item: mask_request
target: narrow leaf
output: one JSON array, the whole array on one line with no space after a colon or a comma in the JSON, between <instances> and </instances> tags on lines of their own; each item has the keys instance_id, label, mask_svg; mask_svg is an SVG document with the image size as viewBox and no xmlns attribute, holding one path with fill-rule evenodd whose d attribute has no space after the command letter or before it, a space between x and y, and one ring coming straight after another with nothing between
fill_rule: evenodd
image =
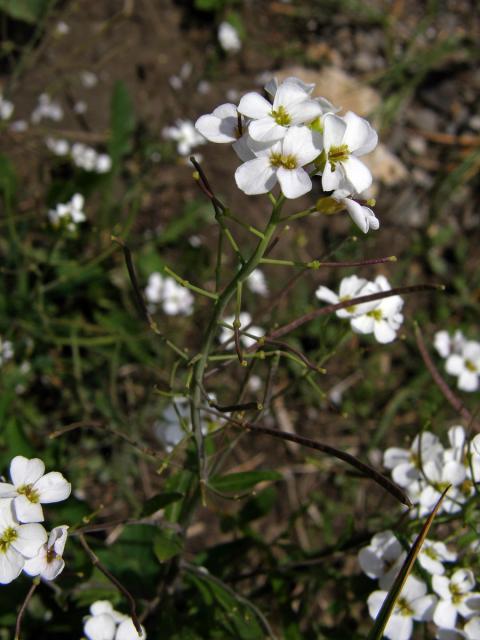
<instances>
[{"instance_id":1,"label":"narrow leaf","mask_svg":"<svg viewBox=\"0 0 480 640\"><path fill-rule=\"evenodd\" d=\"M442 494L418 535L408 554L394 583L390 589L386 598L375 620L367 640L381 640L384 634L384 630L393 611L402 589L413 568L416 559L427 536L435 517L446 494L450 487L449 485Z\"/></svg>"},{"instance_id":2,"label":"narrow leaf","mask_svg":"<svg viewBox=\"0 0 480 640\"><path fill-rule=\"evenodd\" d=\"M234 473L223 476L214 476L209 479L209 486L216 491L221 492L240 492L247 491L260 482L265 481L274 481L282 479L282 475L275 471L253 471L247 472Z\"/></svg>"}]
</instances>

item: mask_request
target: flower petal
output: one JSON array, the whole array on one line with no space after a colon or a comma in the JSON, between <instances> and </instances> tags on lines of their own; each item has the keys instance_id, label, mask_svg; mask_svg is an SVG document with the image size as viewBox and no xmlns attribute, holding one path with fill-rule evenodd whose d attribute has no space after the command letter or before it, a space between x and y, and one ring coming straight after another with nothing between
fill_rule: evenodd
<instances>
[{"instance_id":1,"label":"flower petal","mask_svg":"<svg viewBox=\"0 0 480 640\"><path fill-rule=\"evenodd\" d=\"M42 460L35 458L30 460L22 456L15 456L11 462L10 467L10 474L13 484L17 487L28 484L33 484L42 476L45 470L45 466Z\"/></svg>"},{"instance_id":2,"label":"flower petal","mask_svg":"<svg viewBox=\"0 0 480 640\"><path fill-rule=\"evenodd\" d=\"M36 556L41 546L47 542L47 533L42 525L35 523L18 525L16 539L12 542L12 546L22 555L26 558L30 558Z\"/></svg>"},{"instance_id":3,"label":"flower petal","mask_svg":"<svg viewBox=\"0 0 480 640\"><path fill-rule=\"evenodd\" d=\"M347 144L351 152L356 156L360 156L370 152L375 148L378 142L378 136L376 132L371 126L368 121L350 111L345 114L344 119L347 124L347 127L344 138L344 144Z\"/></svg>"},{"instance_id":4,"label":"flower petal","mask_svg":"<svg viewBox=\"0 0 480 640\"><path fill-rule=\"evenodd\" d=\"M267 117L252 121L249 126L248 132L250 137L255 141L269 143L273 143L283 138L287 132L287 128L281 125L277 124L275 120L270 116L265 116Z\"/></svg>"},{"instance_id":5,"label":"flower petal","mask_svg":"<svg viewBox=\"0 0 480 640\"><path fill-rule=\"evenodd\" d=\"M84 632L89 640L113 640L115 635L115 629L116 627L114 619L107 612L88 618L84 626Z\"/></svg>"},{"instance_id":6,"label":"flower petal","mask_svg":"<svg viewBox=\"0 0 480 640\"><path fill-rule=\"evenodd\" d=\"M324 123L323 139L324 147L327 153L331 147L335 147L340 146L343 142L344 135L348 126L341 117L328 113L324 119Z\"/></svg>"},{"instance_id":7,"label":"flower petal","mask_svg":"<svg viewBox=\"0 0 480 640\"><path fill-rule=\"evenodd\" d=\"M21 554L11 547L9 547L6 551L0 553L0 584L7 584L13 581L21 572L25 561Z\"/></svg>"},{"instance_id":8,"label":"flower petal","mask_svg":"<svg viewBox=\"0 0 480 640\"><path fill-rule=\"evenodd\" d=\"M16 516L19 522L28 523L36 523L43 522L44 518L43 511L41 504L32 502L24 495L18 495L13 501L13 508Z\"/></svg>"},{"instance_id":9,"label":"flower petal","mask_svg":"<svg viewBox=\"0 0 480 640\"><path fill-rule=\"evenodd\" d=\"M300 197L309 192L312 188L312 182L306 171L302 168L298 168L294 170L291 170L281 167L277 171L277 178L280 184L282 191L286 198L293 199Z\"/></svg>"},{"instance_id":10,"label":"flower petal","mask_svg":"<svg viewBox=\"0 0 480 640\"><path fill-rule=\"evenodd\" d=\"M360 193L367 189L371 186L373 178L370 171L365 164L355 157L351 155L350 157L341 163L344 170L346 179L353 192Z\"/></svg>"},{"instance_id":11,"label":"flower petal","mask_svg":"<svg viewBox=\"0 0 480 640\"><path fill-rule=\"evenodd\" d=\"M34 485L34 489L40 494L40 502L46 504L61 501L67 499L71 492L71 484L65 479L61 473L57 472L50 472L45 475Z\"/></svg>"},{"instance_id":12,"label":"flower petal","mask_svg":"<svg viewBox=\"0 0 480 640\"><path fill-rule=\"evenodd\" d=\"M272 112L272 105L264 98L259 94L255 92L250 92L242 97L238 106L238 111L248 117L256 119L263 118Z\"/></svg>"},{"instance_id":13,"label":"flower petal","mask_svg":"<svg viewBox=\"0 0 480 640\"><path fill-rule=\"evenodd\" d=\"M235 173L235 180L238 187L248 195L254 195L266 193L273 188L277 180L275 171L271 166L268 158L262 157L247 161L238 168Z\"/></svg>"}]
</instances>

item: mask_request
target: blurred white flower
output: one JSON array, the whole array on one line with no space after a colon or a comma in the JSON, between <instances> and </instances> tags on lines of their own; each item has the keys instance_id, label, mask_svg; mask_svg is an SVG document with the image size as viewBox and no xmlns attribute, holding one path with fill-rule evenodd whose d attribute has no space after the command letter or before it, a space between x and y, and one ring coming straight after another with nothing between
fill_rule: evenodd
<instances>
[{"instance_id":1,"label":"blurred white flower","mask_svg":"<svg viewBox=\"0 0 480 640\"><path fill-rule=\"evenodd\" d=\"M0 367L6 362L14 357L14 353L13 346L12 342L7 340L3 340L0 336Z\"/></svg>"},{"instance_id":2,"label":"blurred white flower","mask_svg":"<svg viewBox=\"0 0 480 640\"><path fill-rule=\"evenodd\" d=\"M141 635L138 634L131 618L113 609L111 603L107 601L97 601L91 605L90 610L91 615L86 618L84 624L84 632L89 640L145 640L147 636L144 627L141 625Z\"/></svg>"},{"instance_id":3,"label":"blurred white flower","mask_svg":"<svg viewBox=\"0 0 480 640\"><path fill-rule=\"evenodd\" d=\"M82 84L84 88L90 89L94 87L98 84L98 77L93 71L85 70L80 73L80 79Z\"/></svg>"},{"instance_id":4,"label":"blurred white flower","mask_svg":"<svg viewBox=\"0 0 480 640\"><path fill-rule=\"evenodd\" d=\"M49 210L48 214L51 224L56 227L65 226L69 232L75 232L77 224L84 222L86 219L83 209L84 203L84 199L82 195L77 193L66 203L57 205L55 209Z\"/></svg>"},{"instance_id":5,"label":"blurred white flower","mask_svg":"<svg viewBox=\"0 0 480 640\"><path fill-rule=\"evenodd\" d=\"M45 141L47 148L53 153L58 156L65 156L69 154L70 150L70 145L68 141L63 139L58 139L51 137L47 137Z\"/></svg>"},{"instance_id":6,"label":"blurred white flower","mask_svg":"<svg viewBox=\"0 0 480 640\"><path fill-rule=\"evenodd\" d=\"M390 447L385 451L383 463L385 467L391 471L392 479L402 487L407 488L413 483L423 477L421 465L426 463L429 460L441 460L443 455L444 449L438 437L428 431L424 431L416 436L413 441L409 450L396 447Z\"/></svg>"},{"instance_id":7,"label":"blurred white flower","mask_svg":"<svg viewBox=\"0 0 480 640\"><path fill-rule=\"evenodd\" d=\"M392 531L388 530L374 535L371 540L370 545L361 549L358 555L358 560L361 568L367 576L373 579L379 579L379 584L382 589L389 589L393 583L401 567L406 556L406 552Z\"/></svg>"},{"instance_id":8,"label":"blurred white flower","mask_svg":"<svg viewBox=\"0 0 480 640\"><path fill-rule=\"evenodd\" d=\"M441 357L446 358L452 353L460 353L465 340L463 333L458 329L454 334L452 338L447 331L442 330L436 333L434 337L434 346Z\"/></svg>"},{"instance_id":9,"label":"blurred white flower","mask_svg":"<svg viewBox=\"0 0 480 640\"><path fill-rule=\"evenodd\" d=\"M17 456L12 459L10 466L10 473L11 483L0 482L0 498L11 499L15 516L21 522L42 522L44 518L41 504L49 504L67 499L71 491L71 484L58 472L50 472L45 474L45 464L38 458L28 459L22 456Z\"/></svg>"},{"instance_id":10,"label":"blurred white flower","mask_svg":"<svg viewBox=\"0 0 480 640\"><path fill-rule=\"evenodd\" d=\"M12 102L5 99L0 92L0 120L6 120L10 119L12 115L14 110L14 106Z\"/></svg>"},{"instance_id":11,"label":"blurred white flower","mask_svg":"<svg viewBox=\"0 0 480 640\"><path fill-rule=\"evenodd\" d=\"M110 156L106 154L100 154L93 148L81 143L74 143L71 148L71 156L75 165L84 170L89 172L106 173L110 171L112 164Z\"/></svg>"},{"instance_id":12,"label":"blurred white flower","mask_svg":"<svg viewBox=\"0 0 480 640\"><path fill-rule=\"evenodd\" d=\"M244 330L248 333L259 338L264 335L265 331L261 328L256 326L249 326L252 321L251 315L247 312L241 312L239 315L240 331ZM219 339L222 346L228 349L234 349L234 330L227 327L222 327ZM240 334L240 339L244 346L248 348L256 343L256 339L244 334ZM234 314L224 318L225 324L233 325L235 318Z\"/></svg>"},{"instance_id":13,"label":"blurred white flower","mask_svg":"<svg viewBox=\"0 0 480 640\"><path fill-rule=\"evenodd\" d=\"M475 391L480 387L480 343L475 341L465 340L458 349L458 351L450 354L447 358L445 365L447 373L458 377L457 385L459 389L470 392Z\"/></svg>"},{"instance_id":14,"label":"blurred white flower","mask_svg":"<svg viewBox=\"0 0 480 640\"><path fill-rule=\"evenodd\" d=\"M457 558L457 553L449 550L443 542L437 541L433 541L426 539L423 543L418 556L417 559L421 566L431 575L443 575L445 572L444 562L455 562Z\"/></svg>"},{"instance_id":15,"label":"blurred white flower","mask_svg":"<svg viewBox=\"0 0 480 640\"><path fill-rule=\"evenodd\" d=\"M264 297L268 296L269 292L267 284L264 273L258 268L253 270L246 280L246 283L248 287L252 292Z\"/></svg>"},{"instance_id":16,"label":"blurred white flower","mask_svg":"<svg viewBox=\"0 0 480 640\"><path fill-rule=\"evenodd\" d=\"M34 110L31 115L31 120L34 124L38 124L44 119L49 119L57 122L63 120L63 110L61 106L58 102L52 100L48 94L44 93L39 96L36 108Z\"/></svg>"},{"instance_id":17,"label":"blurred white flower","mask_svg":"<svg viewBox=\"0 0 480 640\"><path fill-rule=\"evenodd\" d=\"M146 299L154 311L156 305L161 305L164 312L168 315L191 315L193 311L194 298L192 294L189 290L177 283L174 279L168 276L166 277L157 272L153 272L149 277L148 283L145 292Z\"/></svg>"},{"instance_id":18,"label":"blurred white flower","mask_svg":"<svg viewBox=\"0 0 480 640\"><path fill-rule=\"evenodd\" d=\"M162 134L164 138L175 141L177 144L177 152L183 156L187 156L191 153L192 149L206 143L204 136L197 132L193 123L189 120L177 119L174 126L165 127L162 131Z\"/></svg>"},{"instance_id":19,"label":"blurred white flower","mask_svg":"<svg viewBox=\"0 0 480 640\"><path fill-rule=\"evenodd\" d=\"M163 445L168 453L172 451L175 446L185 438L186 432L182 426L182 420L186 425L190 425L190 405L188 399L178 399L167 406L162 414L161 418L154 423L153 428L154 434Z\"/></svg>"},{"instance_id":20,"label":"blurred white flower","mask_svg":"<svg viewBox=\"0 0 480 640\"><path fill-rule=\"evenodd\" d=\"M224 21L219 25L218 32L218 39L220 44L224 51L233 53L238 52L241 48L242 44L238 32L232 24L228 22Z\"/></svg>"},{"instance_id":21,"label":"blurred white flower","mask_svg":"<svg viewBox=\"0 0 480 640\"><path fill-rule=\"evenodd\" d=\"M61 36L66 35L70 32L70 28L68 24L67 23L63 21L59 21L55 26L55 33L57 36Z\"/></svg>"}]
</instances>

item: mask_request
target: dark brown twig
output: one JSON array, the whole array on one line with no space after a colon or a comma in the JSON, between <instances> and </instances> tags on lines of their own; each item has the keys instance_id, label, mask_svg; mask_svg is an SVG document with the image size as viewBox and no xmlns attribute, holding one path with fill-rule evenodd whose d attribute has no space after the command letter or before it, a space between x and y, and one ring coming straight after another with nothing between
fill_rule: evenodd
<instances>
[{"instance_id":1,"label":"dark brown twig","mask_svg":"<svg viewBox=\"0 0 480 640\"><path fill-rule=\"evenodd\" d=\"M82 546L89 557L94 567L95 567L104 574L107 578L125 597L128 601L130 606L130 616L137 632L141 637L142 633L142 629L136 613L136 604L134 598L130 593L111 573L101 562L94 552L87 543L83 534L79 534L79 539Z\"/></svg>"},{"instance_id":2,"label":"dark brown twig","mask_svg":"<svg viewBox=\"0 0 480 640\"><path fill-rule=\"evenodd\" d=\"M423 360L433 379L445 398L450 404L468 423L473 424L474 422L474 417L459 398L454 393L443 379L437 369L427 349L422 333L418 324L415 324L415 334L417 345Z\"/></svg>"},{"instance_id":3,"label":"dark brown twig","mask_svg":"<svg viewBox=\"0 0 480 640\"><path fill-rule=\"evenodd\" d=\"M406 506L411 507L412 503L402 489L387 477L369 465L349 454L324 443L320 443L309 438L279 430L257 425L247 421L239 420L218 413L218 412L205 408L203 410L217 415L221 415L226 421L239 428L252 432L290 441L295 443L333 456L343 461L357 469L363 475L370 478Z\"/></svg>"},{"instance_id":4,"label":"dark brown twig","mask_svg":"<svg viewBox=\"0 0 480 640\"><path fill-rule=\"evenodd\" d=\"M27 608L30 601L36 589L39 584L39 579L34 579L32 584L18 613L16 621L15 632L15 640L20 640L20 634L22 621Z\"/></svg>"}]
</instances>

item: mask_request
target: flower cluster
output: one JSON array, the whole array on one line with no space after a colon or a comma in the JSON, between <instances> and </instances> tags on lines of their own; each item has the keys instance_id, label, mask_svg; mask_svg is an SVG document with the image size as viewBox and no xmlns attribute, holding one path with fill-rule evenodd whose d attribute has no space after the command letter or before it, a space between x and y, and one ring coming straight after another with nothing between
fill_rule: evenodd
<instances>
[{"instance_id":1,"label":"flower cluster","mask_svg":"<svg viewBox=\"0 0 480 640\"><path fill-rule=\"evenodd\" d=\"M412 636L414 621L423 622L433 621L438 628L437 638L445 640L463 637L479 638L469 632L479 628L480 618L477 614L480 609L480 593L474 591L476 582L473 572L469 569L455 567L459 556L442 542L426 540L417 558L422 575L429 574L429 585L414 573L408 577L385 630L385 637L395 640L407 640ZM358 558L361 569L369 578L378 580L380 589L371 593L367 602L371 618L376 617L407 555L407 550L391 530L387 530L374 535L369 545L360 550ZM456 628L459 615L468 620L462 632ZM413 540L405 541L405 546L411 546Z\"/></svg>"},{"instance_id":2,"label":"flower cluster","mask_svg":"<svg viewBox=\"0 0 480 640\"><path fill-rule=\"evenodd\" d=\"M145 630L142 625L142 631L140 636L135 627L131 618L115 610L109 601L96 601L90 607L90 613L92 614L85 619L84 628L84 633L88 640L145 640L147 636Z\"/></svg>"},{"instance_id":3,"label":"flower cluster","mask_svg":"<svg viewBox=\"0 0 480 640\"><path fill-rule=\"evenodd\" d=\"M66 541L68 527L65 525L53 528L49 536L40 522L44 521L42 505L62 501L70 496L71 486L59 472L50 472L45 474L45 464L39 458L29 459L17 455L10 463L10 482L0 482L0 584L7 584L14 580L23 571L32 576L38 576L46 580L54 580L64 568L62 556Z\"/></svg>"},{"instance_id":4,"label":"flower cluster","mask_svg":"<svg viewBox=\"0 0 480 640\"><path fill-rule=\"evenodd\" d=\"M107 154L98 152L93 148L82 143L74 143L71 145L67 140L48 137L45 142L49 150L56 155L62 157L69 156L73 162L77 167L86 171L101 174L107 173L111 170L112 164L111 157Z\"/></svg>"},{"instance_id":5,"label":"flower cluster","mask_svg":"<svg viewBox=\"0 0 480 640\"><path fill-rule=\"evenodd\" d=\"M439 438L427 430L416 436L409 450L395 447L389 448L384 452L384 466L391 471L392 478L399 485L405 489L415 507L412 511L412 516L418 515L424 516L430 513L446 487L451 486L440 507L441 512L456 513L462 510L462 506L474 493L474 483L480 481L480 437L476 435L469 444L464 428L458 425L451 427L448 432L449 447L444 448Z\"/></svg>"},{"instance_id":6,"label":"flower cluster","mask_svg":"<svg viewBox=\"0 0 480 640\"><path fill-rule=\"evenodd\" d=\"M157 272L153 272L149 277L148 283L145 289L145 295L151 311L155 311L157 306L161 305L164 312L168 315L183 315L187 316L192 314L194 299L190 291L176 282L172 277L166 277Z\"/></svg>"},{"instance_id":7,"label":"flower cluster","mask_svg":"<svg viewBox=\"0 0 480 640\"><path fill-rule=\"evenodd\" d=\"M385 344L393 341L403 321L402 309L404 302L400 296L395 295L382 299L350 306L335 312L338 317L350 320L351 327L354 332L362 334L373 334L377 341ZM353 275L342 279L338 295L323 285L316 290L315 296L320 300L333 304L344 302L357 297L373 294L391 290L391 286L385 276L381 275L376 277L373 282Z\"/></svg>"},{"instance_id":8,"label":"flower cluster","mask_svg":"<svg viewBox=\"0 0 480 640\"><path fill-rule=\"evenodd\" d=\"M323 191L330 192L338 210L346 209L363 232L378 228L379 224L371 209L363 205L358 196L372 185L371 172L358 158L374 149L378 140L377 134L366 120L351 112L339 117L335 107L324 98L312 98L314 85L305 83L297 78L290 77L281 83L270 81L265 87L269 100L254 91L244 95L237 106L230 103L220 105L210 114L202 116L196 122L196 128L208 140L218 143L232 143L233 148L243 163L235 172L236 185L249 196L270 192L278 182L285 197L291 199L300 197L312 189L312 177L320 174Z\"/></svg>"},{"instance_id":9,"label":"flower cluster","mask_svg":"<svg viewBox=\"0 0 480 640\"><path fill-rule=\"evenodd\" d=\"M77 224L84 222L86 217L83 211L84 203L84 199L82 195L77 193L66 203L57 205L54 209L49 210L48 214L51 224L55 227L65 227L70 232L75 232Z\"/></svg>"},{"instance_id":10,"label":"flower cluster","mask_svg":"<svg viewBox=\"0 0 480 640\"><path fill-rule=\"evenodd\" d=\"M471 392L478 390L480 386L480 343L475 341L466 339L461 331L457 329L452 338L447 331L441 331L436 333L434 340L434 345L440 356L446 359L445 366L446 372L458 378L457 384L458 388L464 391Z\"/></svg>"}]
</instances>

